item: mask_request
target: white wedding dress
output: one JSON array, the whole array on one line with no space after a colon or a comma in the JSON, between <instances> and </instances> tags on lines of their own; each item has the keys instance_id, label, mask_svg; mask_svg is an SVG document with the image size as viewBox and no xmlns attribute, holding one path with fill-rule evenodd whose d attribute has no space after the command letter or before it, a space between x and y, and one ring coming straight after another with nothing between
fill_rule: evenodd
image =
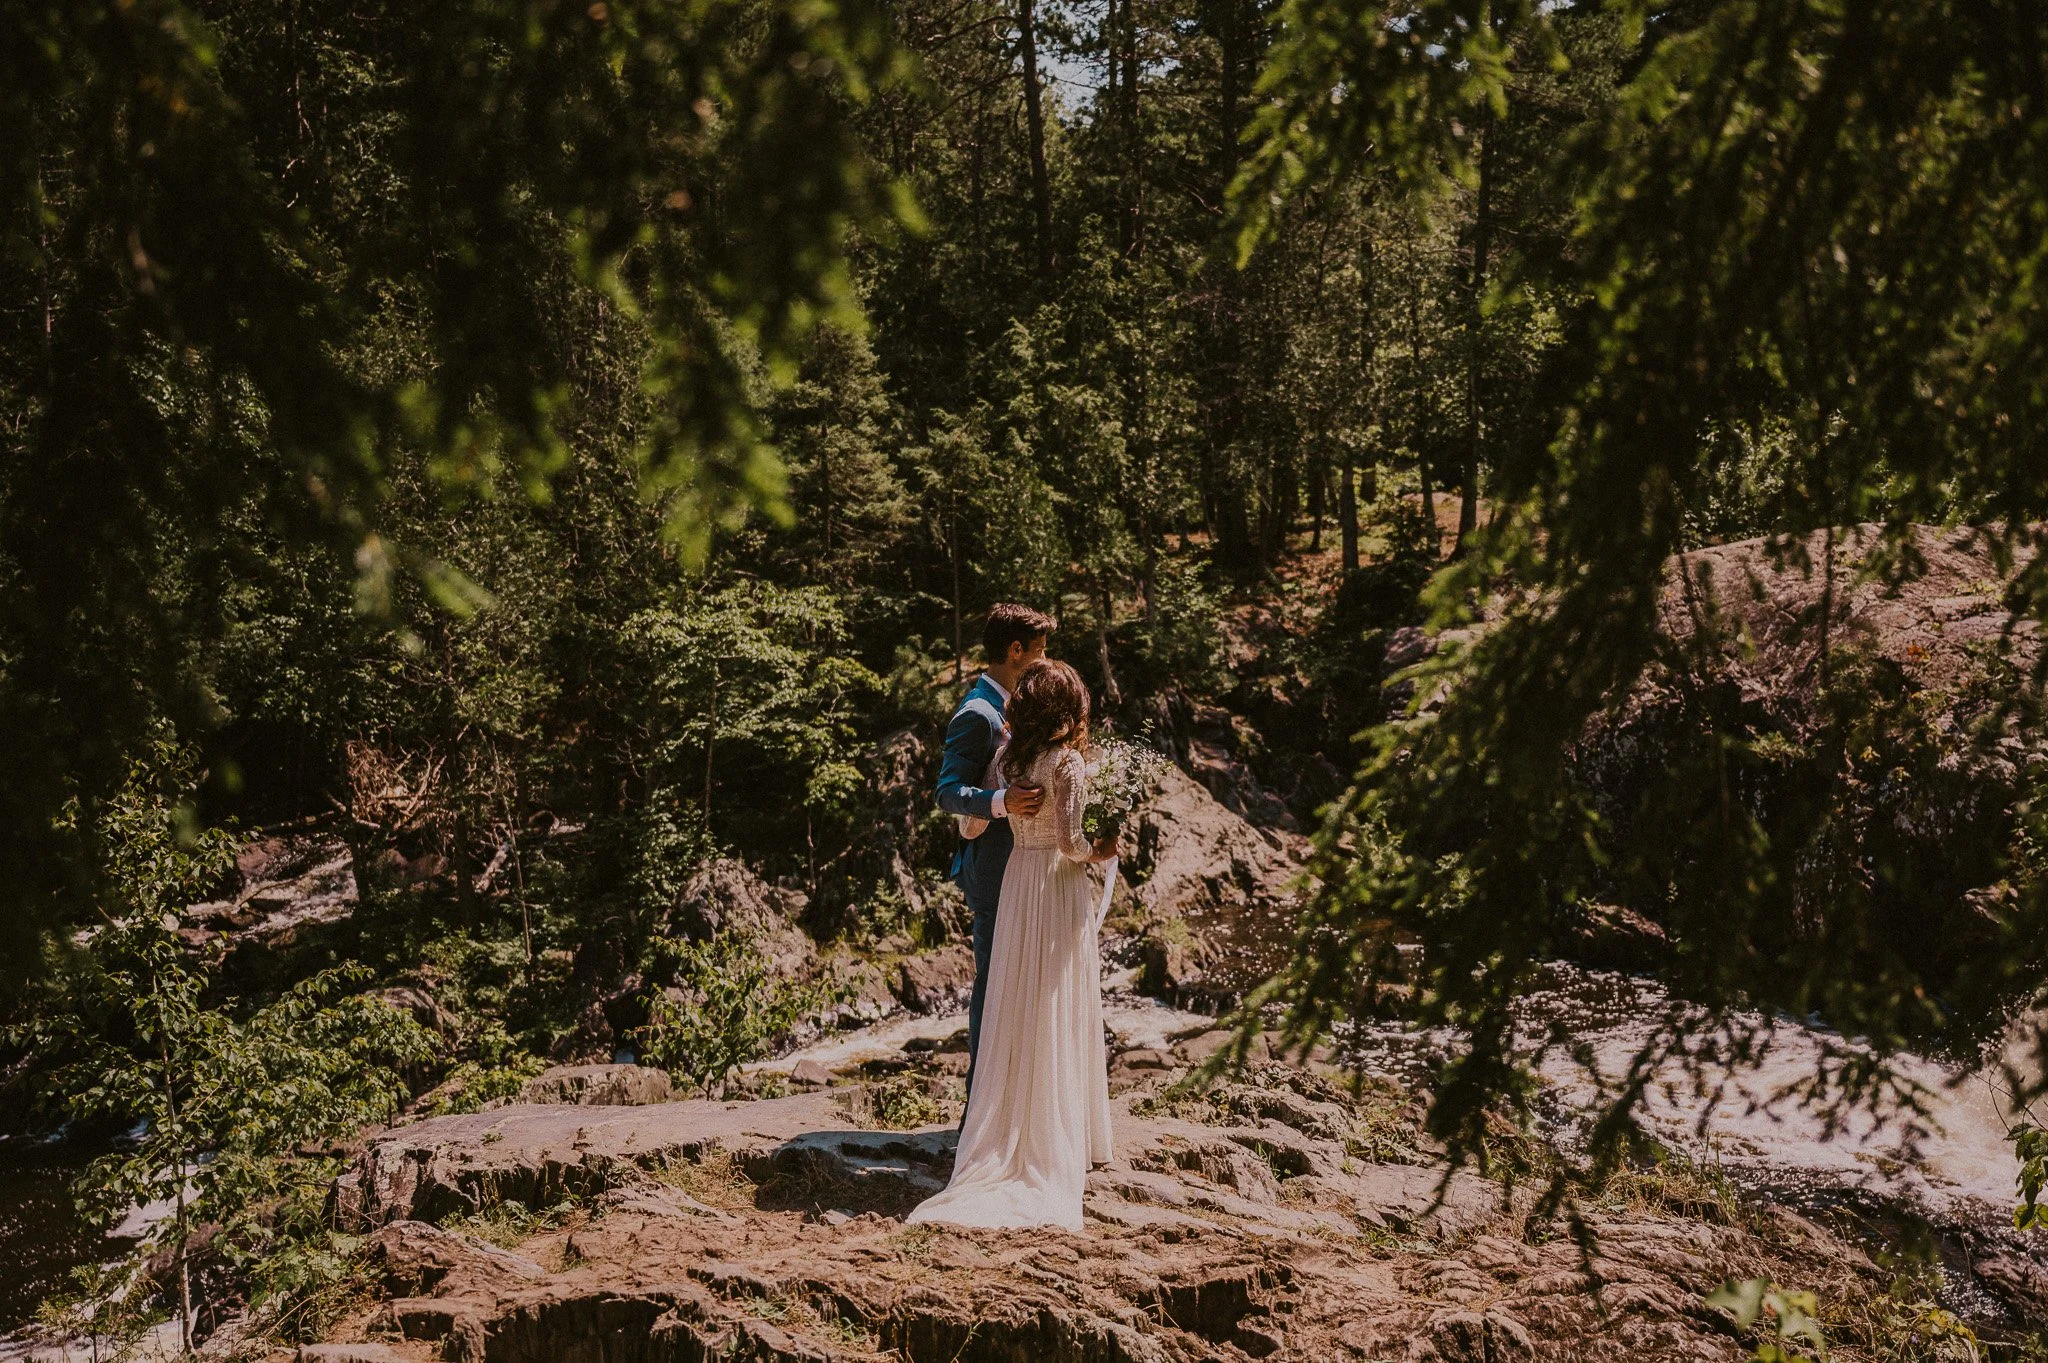
<instances>
[{"instance_id":1,"label":"white wedding dress","mask_svg":"<svg viewBox=\"0 0 2048 1363\"><path fill-rule=\"evenodd\" d=\"M1080 1231L1084 1188L1090 1166L1112 1157L1093 886L1086 866L1095 856L1082 827L1087 777L1081 754L1063 747L1038 758L1023 779L1044 789L1045 798L1036 817L1010 816L1015 842L1001 887L974 1081L949 1185L913 1210L907 1221L1001 1228L1052 1225Z\"/></svg>"}]
</instances>

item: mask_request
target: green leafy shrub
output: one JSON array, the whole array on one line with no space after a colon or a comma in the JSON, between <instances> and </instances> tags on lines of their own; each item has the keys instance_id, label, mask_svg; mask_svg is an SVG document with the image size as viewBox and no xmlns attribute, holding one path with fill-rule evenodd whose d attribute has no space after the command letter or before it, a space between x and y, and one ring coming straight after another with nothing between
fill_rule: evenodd
<instances>
[{"instance_id":1,"label":"green leafy shrub","mask_svg":"<svg viewBox=\"0 0 2048 1363\"><path fill-rule=\"evenodd\" d=\"M943 1101L934 1095L926 1080L916 1074L901 1074L879 1082L848 1090L844 1100L851 1122L865 1129L903 1131L934 1125L948 1120L954 1115Z\"/></svg>"},{"instance_id":2,"label":"green leafy shrub","mask_svg":"<svg viewBox=\"0 0 2048 1363\"><path fill-rule=\"evenodd\" d=\"M547 1069L548 1061L521 1048L496 1019L486 1018L475 1039L477 1058L461 1062L448 1073L441 1086L445 1093L429 1107L433 1115L476 1111L493 1100L515 1097L526 1082Z\"/></svg>"},{"instance_id":3,"label":"green leafy shrub","mask_svg":"<svg viewBox=\"0 0 2048 1363\"><path fill-rule=\"evenodd\" d=\"M173 1278L169 1291L189 1342L192 1316L192 1237L202 1224L215 1227L207 1254L250 1284L256 1306L286 1316L305 1293L343 1277L320 1221L319 1208L340 1161L295 1152L332 1143L392 1114L407 1094L400 1070L429 1063L435 1052L430 1035L407 1015L379 999L349 992L370 978L360 965L320 972L244 1016L207 1000L212 981L176 933L180 920L172 909L218 879L229 853L226 836L194 836L175 792L191 775L191 763L166 739L149 763L139 763L101 821L109 837L105 867L112 909L43 1011L9 1038L40 1060L45 1090L68 1116L89 1123L140 1127L141 1138L91 1164L76 1187L82 1207L104 1222L132 1206L169 1205L173 1212L142 1236L129 1261L133 1266L167 1253ZM137 1311L148 1305L138 1277L120 1295Z\"/></svg>"},{"instance_id":4,"label":"green leafy shrub","mask_svg":"<svg viewBox=\"0 0 2048 1363\"><path fill-rule=\"evenodd\" d=\"M651 995L649 1023L631 1033L643 1062L663 1069L712 1095L723 1095L736 1069L765 1055L801 1018L831 1002L830 990L819 984L794 981L777 974L753 933L731 929L701 943L678 939L657 939L653 946L658 965L673 972L674 985Z\"/></svg>"},{"instance_id":5,"label":"green leafy shrub","mask_svg":"<svg viewBox=\"0 0 2048 1363\"><path fill-rule=\"evenodd\" d=\"M388 1119L407 1095L400 1069L429 1063L436 1051L431 1036L407 1015L376 998L345 992L369 978L361 966L322 971L243 1019L202 1001L207 981L164 922L130 921L104 929L92 946L98 970L81 981L71 1007L34 1024L36 1050L57 1060L47 1080L70 1116L85 1121L141 1124L140 1140L91 1164L77 1186L81 1205L104 1222L131 1206L169 1203L173 1213L143 1236L133 1252L138 1261L167 1251L176 1280L170 1287L189 1332L192 1235L198 1226L213 1225L210 1253L251 1283L253 1304L278 1316L297 1314L307 1293L339 1284L351 1246L333 1244L320 1218L326 1187L341 1170L340 1159L294 1153L346 1138L368 1123Z\"/></svg>"},{"instance_id":6,"label":"green leafy shrub","mask_svg":"<svg viewBox=\"0 0 2048 1363\"><path fill-rule=\"evenodd\" d=\"M1175 681L1194 693L1210 693L1224 683L1220 595L1206 583L1201 564L1190 555L1163 555L1153 567L1149 585L1151 606L1139 624L1137 641L1142 680Z\"/></svg>"}]
</instances>

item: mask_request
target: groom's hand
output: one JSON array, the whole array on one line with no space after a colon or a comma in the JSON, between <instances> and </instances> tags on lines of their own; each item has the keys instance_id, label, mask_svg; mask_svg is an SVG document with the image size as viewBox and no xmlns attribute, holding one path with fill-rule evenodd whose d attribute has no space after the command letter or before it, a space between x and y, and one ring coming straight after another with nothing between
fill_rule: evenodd
<instances>
[{"instance_id":1,"label":"groom's hand","mask_svg":"<svg viewBox=\"0 0 2048 1363\"><path fill-rule=\"evenodd\" d=\"M1006 788L1004 798L1006 816L1033 817L1038 814L1044 798L1042 788L1034 785L1014 785Z\"/></svg>"}]
</instances>

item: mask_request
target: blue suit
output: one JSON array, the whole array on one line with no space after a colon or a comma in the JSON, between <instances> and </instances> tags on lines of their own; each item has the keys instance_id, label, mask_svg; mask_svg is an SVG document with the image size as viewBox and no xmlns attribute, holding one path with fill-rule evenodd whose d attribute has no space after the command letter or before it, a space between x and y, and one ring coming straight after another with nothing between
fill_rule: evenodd
<instances>
[{"instance_id":1,"label":"blue suit","mask_svg":"<svg viewBox=\"0 0 2048 1363\"><path fill-rule=\"evenodd\" d=\"M1004 732L1005 697L984 675L971 687L954 713L947 729L936 797L939 808L952 815L992 819L995 790L981 786ZM1003 877L1013 845L1013 835L1006 819L994 819L978 838L962 841L951 866L951 878L962 890L972 914L972 938L975 966L969 1013L970 1083L982 1016L997 908Z\"/></svg>"}]
</instances>

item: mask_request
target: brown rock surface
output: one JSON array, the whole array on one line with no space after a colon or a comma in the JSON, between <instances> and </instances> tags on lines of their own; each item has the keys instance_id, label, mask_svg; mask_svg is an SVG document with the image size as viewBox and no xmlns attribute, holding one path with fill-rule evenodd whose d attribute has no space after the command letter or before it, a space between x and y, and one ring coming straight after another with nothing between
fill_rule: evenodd
<instances>
[{"instance_id":1,"label":"brown rock surface","mask_svg":"<svg viewBox=\"0 0 2048 1363\"><path fill-rule=\"evenodd\" d=\"M522 1086L519 1097L524 1103L630 1106L669 1102L673 1094L670 1078L663 1070L632 1064L589 1064L552 1067Z\"/></svg>"},{"instance_id":2,"label":"brown rock surface","mask_svg":"<svg viewBox=\"0 0 2048 1363\"><path fill-rule=\"evenodd\" d=\"M1140 818L1127 874L1133 884L1119 918L1135 930L1123 958L1137 969L1138 987L1147 993L1169 998L1184 995L1231 995L1265 972L1265 962L1250 961L1229 970L1237 936L1284 940L1285 933L1262 933L1262 923L1291 918L1307 840L1286 831L1258 828L1216 800L1201 784L1176 768L1168 768L1157 795Z\"/></svg>"},{"instance_id":3,"label":"brown rock surface","mask_svg":"<svg viewBox=\"0 0 2048 1363\"><path fill-rule=\"evenodd\" d=\"M1176 768L1167 769L1159 792L1139 820L1137 862L1145 875L1132 897L1145 914L1156 917L1185 916L1195 911L1289 898L1307 842L1284 833L1260 830L1216 801L1202 786Z\"/></svg>"},{"instance_id":4,"label":"brown rock surface","mask_svg":"<svg viewBox=\"0 0 2048 1363\"><path fill-rule=\"evenodd\" d=\"M2038 632L2032 620L2015 621L2002 603L2007 578L1972 531L1951 531L1918 526L1912 542L1926 570L1894 592L1878 581L1856 581L1855 567L1878 543L1873 526L1840 535L1836 546L1830 645L1857 641L1901 666L1921 685L1951 686L1972 671L1972 649L1997 645L2010 631L2015 653L2023 665L2038 651ZM1792 562L1775 562L1766 539L1743 540L1691 552L1684 558L1702 602L1710 600L1726 622L1739 628L1721 649L1725 660L1750 695L1782 694L1802 689L1819 645L1820 607L1829 582L1823 572L1825 537L1817 532L1803 543L1811 572ZM1675 573L1661 604L1665 628L1677 638L1692 632L1692 609Z\"/></svg>"},{"instance_id":5,"label":"brown rock surface","mask_svg":"<svg viewBox=\"0 0 2048 1363\"><path fill-rule=\"evenodd\" d=\"M1700 1297L1728 1274L1774 1273L1782 1279L1855 1262L1816 1228L1802 1230L1799 1265L1772 1262L1770 1248L1743 1230L1640 1209L1595 1214L1599 1253L1589 1266L1571 1237L1525 1223L1526 1201L1506 1207L1499 1185L1419 1164L1376 1163L1356 1155L1367 1113L1329 1081L1291 1066L1256 1061L1249 1072L1202 1096L1164 1087L1183 1070L1158 1071L1117 1103L1114 1161L1090 1175L1084 1234L905 1227L899 1217L946 1179L956 1135L948 1127L906 1132L852 1130L834 1092L735 1104L695 1100L634 1109L522 1105L422 1122L376 1139L337 1191L338 1210L357 1225L375 1225L371 1254L388 1297L345 1323L343 1336L384 1333L405 1356L518 1362L582 1358L844 1360L1220 1363L1238 1359L1574 1362L1596 1356L1738 1361L1745 1351ZM541 1208L580 1195L582 1209L510 1252L422 1223L510 1198Z\"/></svg>"},{"instance_id":6,"label":"brown rock surface","mask_svg":"<svg viewBox=\"0 0 2048 1363\"><path fill-rule=\"evenodd\" d=\"M818 970L817 949L809 936L794 926L809 905L804 893L769 884L744 863L734 858L719 858L704 863L684 885L668 917L670 928L693 940L705 940L722 931L749 933L780 975L807 978Z\"/></svg>"},{"instance_id":7,"label":"brown rock surface","mask_svg":"<svg viewBox=\"0 0 2048 1363\"><path fill-rule=\"evenodd\" d=\"M964 1004L973 983L974 960L971 946L965 942L954 942L933 951L907 957L899 962L895 993L904 1006L914 1013L928 1014Z\"/></svg>"}]
</instances>

